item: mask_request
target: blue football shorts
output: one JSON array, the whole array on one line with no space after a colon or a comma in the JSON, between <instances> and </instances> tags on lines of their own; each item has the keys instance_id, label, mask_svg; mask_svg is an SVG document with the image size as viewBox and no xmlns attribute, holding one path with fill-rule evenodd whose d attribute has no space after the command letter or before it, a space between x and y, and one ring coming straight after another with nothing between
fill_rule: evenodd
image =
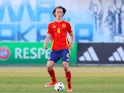
<instances>
[{"instance_id":1,"label":"blue football shorts","mask_svg":"<svg viewBox=\"0 0 124 93\"><path fill-rule=\"evenodd\" d=\"M54 61L52 62L58 63L56 62L60 59L62 59L62 61L64 61L69 62L70 60L70 53L68 49L64 49L60 50L54 50L51 52L49 61Z\"/></svg>"}]
</instances>

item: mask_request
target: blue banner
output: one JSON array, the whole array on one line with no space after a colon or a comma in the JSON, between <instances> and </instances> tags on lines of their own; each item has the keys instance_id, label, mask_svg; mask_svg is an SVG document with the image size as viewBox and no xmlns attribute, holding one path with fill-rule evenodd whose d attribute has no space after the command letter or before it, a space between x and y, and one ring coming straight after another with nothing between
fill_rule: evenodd
<instances>
[{"instance_id":1,"label":"blue banner","mask_svg":"<svg viewBox=\"0 0 124 93\"><path fill-rule=\"evenodd\" d=\"M60 5L66 8L67 12L63 19L68 21L71 23L72 27L75 37L75 42L124 42L124 7L124 0L16 0L16 3L15 0L0 0L0 41L11 41L32 42L43 42L47 31L47 27L49 23L50 22L54 20L54 16L52 15L52 11L55 7Z\"/></svg>"}]
</instances>

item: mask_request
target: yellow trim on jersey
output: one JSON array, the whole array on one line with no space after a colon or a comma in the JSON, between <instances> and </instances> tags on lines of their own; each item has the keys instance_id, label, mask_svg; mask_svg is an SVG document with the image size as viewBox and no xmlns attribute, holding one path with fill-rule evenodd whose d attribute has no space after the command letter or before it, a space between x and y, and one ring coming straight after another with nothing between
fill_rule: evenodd
<instances>
[{"instance_id":1,"label":"yellow trim on jersey","mask_svg":"<svg viewBox=\"0 0 124 93\"><path fill-rule=\"evenodd\" d=\"M52 49L54 43L54 39L52 39L51 46Z\"/></svg>"},{"instance_id":2,"label":"yellow trim on jersey","mask_svg":"<svg viewBox=\"0 0 124 93\"><path fill-rule=\"evenodd\" d=\"M69 48L69 42L67 37L66 39L66 43L68 48Z\"/></svg>"}]
</instances>

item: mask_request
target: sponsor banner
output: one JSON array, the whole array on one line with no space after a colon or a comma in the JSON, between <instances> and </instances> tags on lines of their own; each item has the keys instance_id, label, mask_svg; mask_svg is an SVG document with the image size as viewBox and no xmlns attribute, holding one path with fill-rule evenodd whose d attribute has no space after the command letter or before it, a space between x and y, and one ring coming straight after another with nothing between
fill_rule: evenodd
<instances>
[{"instance_id":1,"label":"sponsor banner","mask_svg":"<svg viewBox=\"0 0 124 93\"><path fill-rule=\"evenodd\" d=\"M124 64L124 44L122 43L78 43L77 48L78 49L77 52L77 64Z\"/></svg>"},{"instance_id":2,"label":"sponsor banner","mask_svg":"<svg viewBox=\"0 0 124 93\"><path fill-rule=\"evenodd\" d=\"M2 65L7 64L12 64L10 65L19 64L17 65L22 64L46 64L47 61L49 57L51 51L50 46L50 44L48 44L48 48L46 51L43 47L43 43L37 43L39 42L35 43L17 42L11 43L13 42L0 42L0 63L1 65L4 64ZM70 64L76 64L76 54L75 56L76 50L76 45L75 43L73 50L71 52ZM58 64L61 64L59 61Z\"/></svg>"}]
</instances>

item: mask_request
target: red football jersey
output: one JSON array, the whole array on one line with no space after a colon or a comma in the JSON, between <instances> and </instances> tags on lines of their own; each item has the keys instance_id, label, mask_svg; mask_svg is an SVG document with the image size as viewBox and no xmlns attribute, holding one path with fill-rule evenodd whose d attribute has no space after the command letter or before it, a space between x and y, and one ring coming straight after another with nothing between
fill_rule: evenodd
<instances>
[{"instance_id":1,"label":"red football jersey","mask_svg":"<svg viewBox=\"0 0 124 93\"><path fill-rule=\"evenodd\" d=\"M51 23L48 25L48 32L47 33L52 35L52 50L59 50L64 49L69 47L69 42L67 38L67 32L71 33L72 31L71 27L69 22L64 21L58 22L55 21Z\"/></svg>"}]
</instances>

